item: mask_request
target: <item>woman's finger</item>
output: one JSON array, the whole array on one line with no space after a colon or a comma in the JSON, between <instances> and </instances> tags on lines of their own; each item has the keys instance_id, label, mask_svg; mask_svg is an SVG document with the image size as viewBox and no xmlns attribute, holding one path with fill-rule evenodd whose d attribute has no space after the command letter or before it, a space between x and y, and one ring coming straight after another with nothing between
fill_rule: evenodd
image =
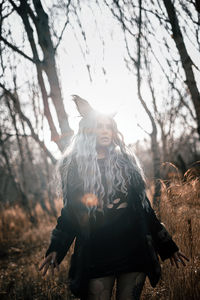
<instances>
[{"instance_id":1,"label":"woman's finger","mask_svg":"<svg viewBox=\"0 0 200 300\"><path fill-rule=\"evenodd\" d=\"M49 267L50 263L48 261L44 267L44 269L42 274L44 277Z\"/></svg>"},{"instance_id":2,"label":"woman's finger","mask_svg":"<svg viewBox=\"0 0 200 300\"><path fill-rule=\"evenodd\" d=\"M170 257L170 261L172 266L174 265L173 259Z\"/></svg>"},{"instance_id":3,"label":"woman's finger","mask_svg":"<svg viewBox=\"0 0 200 300\"><path fill-rule=\"evenodd\" d=\"M180 257L182 256L179 256L179 260L185 267L186 265L182 258Z\"/></svg>"},{"instance_id":4,"label":"woman's finger","mask_svg":"<svg viewBox=\"0 0 200 300\"><path fill-rule=\"evenodd\" d=\"M54 275L54 262L52 260L50 265L51 267L51 271L53 277Z\"/></svg>"},{"instance_id":5,"label":"woman's finger","mask_svg":"<svg viewBox=\"0 0 200 300\"><path fill-rule=\"evenodd\" d=\"M59 266L56 259L55 260L55 266L58 271L59 271Z\"/></svg>"},{"instance_id":6,"label":"woman's finger","mask_svg":"<svg viewBox=\"0 0 200 300\"><path fill-rule=\"evenodd\" d=\"M53 252L47 256L43 261L39 268L39 271L43 270L43 271L42 275L44 276L48 270L48 269L50 265L52 275L54 275L54 267L58 265L57 264L56 258L57 254L56 252ZM58 269L59 271L59 268Z\"/></svg>"},{"instance_id":7,"label":"woman's finger","mask_svg":"<svg viewBox=\"0 0 200 300\"><path fill-rule=\"evenodd\" d=\"M39 266L39 270L40 272L49 260L49 257L46 257L43 261L40 267Z\"/></svg>"},{"instance_id":8,"label":"woman's finger","mask_svg":"<svg viewBox=\"0 0 200 300\"><path fill-rule=\"evenodd\" d=\"M188 261L190 260L184 255L180 252L178 253L179 259L180 257L181 256Z\"/></svg>"},{"instance_id":9,"label":"woman's finger","mask_svg":"<svg viewBox=\"0 0 200 300\"><path fill-rule=\"evenodd\" d=\"M179 268L177 260L177 257L174 255L173 257L176 267Z\"/></svg>"}]
</instances>

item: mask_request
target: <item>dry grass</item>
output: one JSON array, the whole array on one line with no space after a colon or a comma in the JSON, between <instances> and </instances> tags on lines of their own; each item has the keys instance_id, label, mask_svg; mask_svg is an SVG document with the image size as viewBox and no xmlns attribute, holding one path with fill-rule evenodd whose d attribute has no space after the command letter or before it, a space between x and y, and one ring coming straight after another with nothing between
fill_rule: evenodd
<instances>
[{"instance_id":1,"label":"dry grass","mask_svg":"<svg viewBox=\"0 0 200 300\"><path fill-rule=\"evenodd\" d=\"M60 266L60 272L56 274L53 279L49 274L44 279L38 271L38 266L43 257L49 242L50 233L55 224L56 220L45 215L38 206L37 211L40 221L38 227L33 227L22 210L18 206L6 208L0 212L0 265L1 269L0 278L0 298L8 300L20 299L24 300L33 299L37 300L47 299L51 300L56 299L75 299L71 296L67 286L67 271L69 266L70 252ZM191 259L186 267L176 268L171 266L169 260L162 262L162 277L159 283L155 289L151 287L147 278L142 295L142 300L152 299L171 300L200 300L200 246L199 229L200 221L199 217L200 213L200 182L196 179L189 180L184 182L179 179L167 187L163 184L161 211L161 218L184 254ZM57 209L60 210L62 201L58 201Z\"/></svg>"}]
</instances>

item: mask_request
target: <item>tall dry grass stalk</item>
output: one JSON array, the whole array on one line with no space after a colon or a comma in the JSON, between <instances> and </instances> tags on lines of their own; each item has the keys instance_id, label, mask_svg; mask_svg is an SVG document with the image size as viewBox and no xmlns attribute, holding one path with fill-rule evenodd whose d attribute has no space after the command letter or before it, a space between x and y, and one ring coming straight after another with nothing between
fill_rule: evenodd
<instances>
[{"instance_id":1,"label":"tall dry grass stalk","mask_svg":"<svg viewBox=\"0 0 200 300\"><path fill-rule=\"evenodd\" d=\"M0 279L0 299L12 300L17 299L36 299L41 300L45 299L49 300L58 299L74 299L67 288L67 274L72 248L60 266L60 272L55 274L54 279L48 274L44 279L38 271L38 266L43 257L49 243L50 233L56 222L55 218L51 218L43 213L38 205L37 211L39 222L36 228L31 224L22 209L18 206L12 207L8 207L0 211L0 266L1 270ZM200 213L200 180L189 177L184 181L178 177L169 183L162 182L162 195L160 211L162 221L172 235L181 250L190 260L186 267L181 266L178 270L170 265L169 260L162 262L162 277L159 283L155 289L152 289L147 279L141 298L143 300L151 299L158 300L200 300L200 246L199 229L200 221L199 217ZM60 199L57 203L57 211L60 211L63 202Z\"/></svg>"},{"instance_id":2,"label":"tall dry grass stalk","mask_svg":"<svg viewBox=\"0 0 200 300\"><path fill-rule=\"evenodd\" d=\"M164 295L161 294L159 299L179 300L188 299L195 300L200 299L200 237L199 233L200 225L200 179L189 176L187 176L183 179L179 176L174 176L173 180L167 183L162 182L162 195L160 209L161 220L165 225L168 230L179 247L180 251L186 255L190 260L185 268L181 265L177 270L175 266L171 266L169 259L162 264L162 279L160 283L163 288Z\"/></svg>"}]
</instances>

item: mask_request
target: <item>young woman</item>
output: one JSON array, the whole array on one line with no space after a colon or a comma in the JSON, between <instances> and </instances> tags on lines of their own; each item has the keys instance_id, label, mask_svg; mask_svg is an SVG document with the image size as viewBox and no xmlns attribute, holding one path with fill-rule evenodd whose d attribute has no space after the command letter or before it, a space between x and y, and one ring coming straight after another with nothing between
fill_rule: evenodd
<instances>
[{"instance_id":1,"label":"young woman","mask_svg":"<svg viewBox=\"0 0 200 300\"><path fill-rule=\"evenodd\" d=\"M89 300L110 300L115 280L117 280L116 298L120 300L139 299L147 275L153 288L159 280L161 271L157 253L163 260L170 258L171 264L178 266L178 261L185 266L184 259L188 260L179 250L164 226L158 220L145 193L145 181L143 173L135 157L130 154L117 127L116 123L112 117L100 114L93 110L89 104L78 96L74 96L74 100L82 117L77 135L61 161L59 167L61 176L64 206L61 211L61 215L58 219L56 227L52 232L51 243L46 253L46 257L40 267L44 276L50 266L52 271L60 264L76 237L74 252L72 256L69 277L70 289L76 297Z\"/></svg>"}]
</instances>

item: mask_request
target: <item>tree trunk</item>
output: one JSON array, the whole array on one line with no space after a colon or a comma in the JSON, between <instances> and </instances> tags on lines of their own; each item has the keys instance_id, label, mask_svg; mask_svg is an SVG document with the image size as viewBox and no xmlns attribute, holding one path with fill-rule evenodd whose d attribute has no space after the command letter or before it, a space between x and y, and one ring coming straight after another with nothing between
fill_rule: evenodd
<instances>
[{"instance_id":1,"label":"tree trunk","mask_svg":"<svg viewBox=\"0 0 200 300\"><path fill-rule=\"evenodd\" d=\"M152 126L153 129L151 135L151 148L153 156L153 160L154 180L154 185L155 187L153 199L153 205L156 210L157 208L158 217L159 215L160 200L161 192L160 173L160 157L157 139L157 129L155 121L143 98L141 94L141 76L140 72L141 64L141 36L142 16L141 12L142 12L141 6L142 6L141 2L143 1L139 0L139 18L138 22L139 31L137 39L137 47L138 51L137 60L137 80L138 96L141 103L150 119Z\"/></svg>"},{"instance_id":2,"label":"tree trunk","mask_svg":"<svg viewBox=\"0 0 200 300\"><path fill-rule=\"evenodd\" d=\"M193 63L187 51L182 34L180 28L178 20L174 6L171 0L163 0L171 25L173 34L173 38L174 40L180 56L183 68L185 72L186 80L185 82L190 92L192 100L195 110L197 118L197 131L200 137L200 95L195 79L194 73L192 68L193 64Z\"/></svg>"},{"instance_id":3,"label":"tree trunk","mask_svg":"<svg viewBox=\"0 0 200 300\"><path fill-rule=\"evenodd\" d=\"M61 140L63 144L63 148L66 147L66 144L73 133L69 126L68 120L68 116L65 111L58 77L57 72L55 58L55 52L53 44L51 38L51 34L49 29L48 20L48 16L45 12L43 8L40 0L32 0L37 14L37 20L35 24L37 32L39 44L43 52L44 58L44 62L43 66L49 82L51 91L50 90L50 95L54 105L56 111L59 124L62 135Z\"/></svg>"},{"instance_id":4,"label":"tree trunk","mask_svg":"<svg viewBox=\"0 0 200 300\"><path fill-rule=\"evenodd\" d=\"M21 179L22 185L22 189L24 193L24 194L28 194L27 192L26 182L25 177L26 179L25 172L25 159L23 146L20 139L18 130L17 126L16 117L11 106L7 95L5 95L5 101L7 106L9 110L10 116L12 120L13 125L15 130L16 137L19 150L20 157L20 161L19 163L21 172L21 176L22 180Z\"/></svg>"},{"instance_id":5,"label":"tree trunk","mask_svg":"<svg viewBox=\"0 0 200 300\"><path fill-rule=\"evenodd\" d=\"M70 128L68 120L68 116L65 110L60 87L56 65L55 56L55 51L51 37L48 21L48 16L45 12L43 8L40 0L32 0L35 11L33 11L29 3L25 0L20 0L20 4L18 7L13 0L9 0L15 10L21 18L23 22L28 38L32 52L33 56L32 62L35 64L37 72L37 76L42 96L44 108L44 113L49 125L51 133L51 138L58 146L62 152L68 144L74 131ZM60 134L57 130L49 107L49 98L51 98L55 109L58 122L60 129ZM43 56L43 61L40 61L37 47L37 43L35 39L34 33L34 29L36 30L38 42ZM48 95L43 72L45 72L47 76L48 81L50 88L50 95ZM23 52L22 54L27 57Z\"/></svg>"},{"instance_id":6,"label":"tree trunk","mask_svg":"<svg viewBox=\"0 0 200 300\"><path fill-rule=\"evenodd\" d=\"M12 166L10 165L10 161L5 148L4 146L4 142L1 137L2 137L2 133L0 129L0 144L2 151L1 151L5 161L9 176L10 177L16 191L20 198L20 203L24 209L28 216L31 222L36 224L37 222L37 220L34 215L33 215L29 205L29 199L21 188L20 184L17 181L16 183L15 177L12 171Z\"/></svg>"}]
</instances>

